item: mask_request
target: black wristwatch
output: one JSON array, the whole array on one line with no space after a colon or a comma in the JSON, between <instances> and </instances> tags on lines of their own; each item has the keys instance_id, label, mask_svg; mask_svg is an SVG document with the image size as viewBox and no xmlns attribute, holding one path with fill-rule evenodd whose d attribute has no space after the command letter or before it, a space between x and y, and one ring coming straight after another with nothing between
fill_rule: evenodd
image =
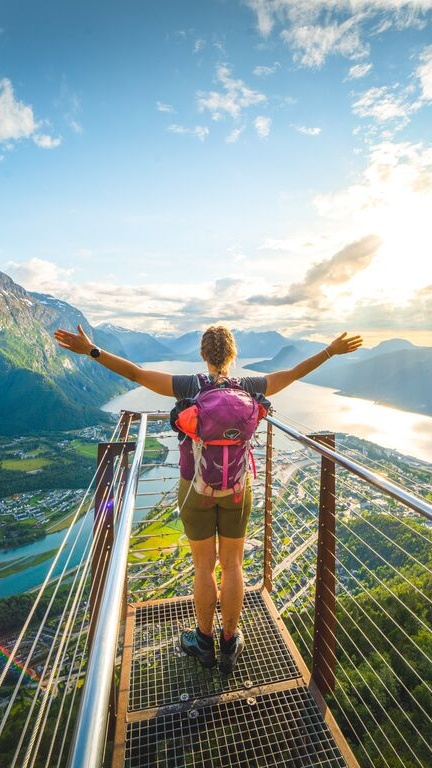
<instances>
[{"instance_id":1,"label":"black wristwatch","mask_svg":"<svg viewBox=\"0 0 432 768\"><path fill-rule=\"evenodd\" d=\"M89 355L93 358L97 358L100 356L101 352L101 351L99 348L95 347L90 350Z\"/></svg>"}]
</instances>

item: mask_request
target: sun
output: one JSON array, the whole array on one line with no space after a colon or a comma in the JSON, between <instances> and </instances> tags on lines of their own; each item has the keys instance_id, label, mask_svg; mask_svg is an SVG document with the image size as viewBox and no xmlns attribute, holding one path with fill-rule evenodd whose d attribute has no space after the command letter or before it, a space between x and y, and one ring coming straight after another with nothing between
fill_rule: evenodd
<instances>
[{"instance_id":1,"label":"sun","mask_svg":"<svg viewBox=\"0 0 432 768\"><path fill-rule=\"evenodd\" d=\"M412 300L417 292L432 285L432 229L430 220L432 208L432 195L423 195L411 193L401 190L381 204L369 219L370 230L380 238L381 243L370 265L364 270L356 274L349 285L351 296L355 301L376 299L395 305L403 305Z\"/></svg>"}]
</instances>

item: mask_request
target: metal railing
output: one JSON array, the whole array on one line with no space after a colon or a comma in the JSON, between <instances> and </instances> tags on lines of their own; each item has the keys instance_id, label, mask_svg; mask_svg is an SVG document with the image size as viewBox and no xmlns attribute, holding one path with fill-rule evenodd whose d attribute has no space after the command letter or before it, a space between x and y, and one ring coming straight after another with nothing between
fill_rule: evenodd
<instances>
[{"instance_id":1,"label":"metal railing","mask_svg":"<svg viewBox=\"0 0 432 768\"><path fill-rule=\"evenodd\" d=\"M297 430L269 415L267 421L287 435L303 445L312 449L341 467L346 469L382 492L390 496L405 506L422 515L431 522L432 520L432 505L412 494L406 491L403 487L399 486L356 462L347 458L340 453L322 445L316 440L302 434Z\"/></svg>"},{"instance_id":2,"label":"metal railing","mask_svg":"<svg viewBox=\"0 0 432 768\"><path fill-rule=\"evenodd\" d=\"M432 730L432 598L430 586L432 581L432 507L427 500L390 481L384 474L390 471L390 459L376 471L330 447L322 444L323 435L309 437L269 416L279 436L279 449L272 454L295 469L286 481L277 479L273 472L272 597L311 674L311 685L316 684L329 703L362 768L405 768L409 765L427 768L432 764L432 747L426 734ZM407 483L416 486L416 470L406 457ZM288 458L294 451L298 454L294 463ZM430 497L430 486L420 490ZM417 474L424 476L425 466ZM320 463L313 457L322 456Z\"/></svg>"},{"instance_id":3,"label":"metal railing","mask_svg":"<svg viewBox=\"0 0 432 768\"><path fill-rule=\"evenodd\" d=\"M362 768L405 768L404 763L425 768L432 764L430 741L426 735L432 723L432 641L430 584L432 576L430 555L432 508L417 486L414 494L384 475L388 467L366 467L363 456L351 458L352 447L335 448L334 436L305 435L271 414L266 421L256 487L256 507L250 521L245 559L246 584L259 585L269 593L310 670L310 684L326 696ZM130 598L158 598L191 591L193 569L187 547L181 536L175 504L176 468L171 466L166 481L140 478L148 420L166 420L167 413L122 415L119 434L101 449L96 483L94 536L86 561L77 569L82 585L73 605L79 624L71 622L65 613L59 621L57 635L66 627L76 647L59 645L58 660L38 684L34 699L43 703L34 729L16 752L12 766L64 766L65 743L57 750L62 729L70 731L74 720L74 736L69 755L68 768L98 768L109 763L110 724L116 705L114 681L120 628L125 604L125 577ZM67 730L58 714L51 745L38 762L37 748L49 719L50 707L57 708L55 694L44 709L45 693L55 690L62 691L61 707L68 713ZM127 427L135 417L139 420L138 438L130 442ZM77 698L67 702L73 676ZM67 656L71 657L69 676L65 674ZM36 649L44 624L32 644ZM176 437L164 432L163 442ZM92 587L84 587L93 572ZM134 449L131 466L126 457ZM30 653L24 669L31 667ZM82 694L77 688L84 679ZM140 509L139 521L132 519ZM117 517L112 508L122 509Z\"/></svg>"},{"instance_id":4,"label":"metal railing","mask_svg":"<svg viewBox=\"0 0 432 768\"><path fill-rule=\"evenodd\" d=\"M101 597L94 633L83 694L77 720L77 725L68 763L69 768L83 768L83 766L100 766L103 761L112 687L120 620L123 607L124 585L126 577L128 553L139 473L145 443L147 426L147 416L142 414L132 465L128 476L112 552L107 569L105 582Z\"/></svg>"}]
</instances>

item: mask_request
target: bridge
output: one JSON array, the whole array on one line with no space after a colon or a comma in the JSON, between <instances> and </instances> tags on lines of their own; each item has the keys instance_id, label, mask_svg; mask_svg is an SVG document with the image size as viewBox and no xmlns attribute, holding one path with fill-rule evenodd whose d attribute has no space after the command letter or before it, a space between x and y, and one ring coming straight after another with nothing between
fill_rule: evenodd
<instances>
[{"instance_id":1,"label":"bridge","mask_svg":"<svg viewBox=\"0 0 432 768\"><path fill-rule=\"evenodd\" d=\"M182 628L195 625L190 554L179 523L176 496L175 435L170 431L167 413L122 413L109 442L100 445L94 476L19 632L8 639L1 676L0 765L4 768L143 768L230 767L428 768L432 765L432 646L430 466L412 476L394 475L398 468L366 459L341 436L303 433L273 413L265 419L257 452L258 474L245 554L246 589L241 622L247 646L231 676L204 669L181 651L178 640ZM147 435L153 428L168 451L163 463L149 452ZM92 515L91 535L85 535L87 515ZM78 565L70 565L75 551L81 552Z\"/></svg>"}]
</instances>

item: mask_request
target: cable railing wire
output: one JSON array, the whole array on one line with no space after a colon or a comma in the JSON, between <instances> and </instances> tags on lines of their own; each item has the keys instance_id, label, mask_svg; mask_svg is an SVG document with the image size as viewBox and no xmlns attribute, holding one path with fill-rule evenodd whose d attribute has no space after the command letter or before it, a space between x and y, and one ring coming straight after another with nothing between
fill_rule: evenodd
<instances>
[{"instance_id":1,"label":"cable railing wire","mask_svg":"<svg viewBox=\"0 0 432 768\"><path fill-rule=\"evenodd\" d=\"M303 620L302 618L302 614L298 613L295 617L299 619L303 626L303 635L307 635L311 643L313 638L309 628ZM374 742L377 751L385 762L385 764L391 768L385 759L380 750L378 746ZM344 670L342 670L345 677L347 681L351 683L350 679ZM362 721L360 716L358 716L365 730L366 724ZM369 708L366 702L363 701L365 707L369 712ZM350 721L350 726L355 734L356 733L355 729L352 727L352 723ZM328 670L330 669L329 662L325 661ZM334 698L337 700L337 695L335 691L333 693ZM380 730L382 729L378 722L376 723ZM311 607L313 611L313 603L311 603ZM359 742L361 741L359 734L358 736ZM362 699L361 693L358 698ZM329 652L333 649L328 648ZM345 693L342 687L341 690ZM390 747L391 745L389 741Z\"/></svg>"},{"instance_id":2,"label":"cable railing wire","mask_svg":"<svg viewBox=\"0 0 432 768\"><path fill-rule=\"evenodd\" d=\"M337 432L338 447L341 453L352 458L362 464L366 464L368 467L377 472L386 475L389 471L389 465L388 458L389 454L395 459L390 467L392 474L397 474L397 482L409 486L411 482L411 477L401 470L400 462L398 462L398 458L401 454L384 446L377 445L359 437L354 437L345 433ZM296 420L292 415L288 415L276 409L273 409L273 414L284 420L286 424L294 427L294 428L307 435L313 433L317 434L326 432L322 429L313 430L310 426ZM352 444L353 440L359 444L373 446L375 452L384 452L387 460L375 458L370 456L370 452L365 456L361 448L355 448ZM421 466L427 464L422 460L414 460ZM428 488L425 488L425 496L428 492ZM406 460L412 460L410 456Z\"/></svg>"},{"instance_id":3,"label":"cable railing wire","mask_svg":"<svg viewBox=\"0 0 432 768\"><path fill-rule=\"evenodd\" d=\"M135 452L124 496L124 507L107 573L93 640L93 651L90 655L86 678L71 750L69 758L69 768L82 768L82 765L96 766L100 763L105 743L105 729L107 725L107 708L112 679L118 633L124 581L127 565L128 546L132 525L133 503L138 481L147 428L147 418L143 415L141 419ZM95 690L98 695L94 697Z\"/></svg>"},{"instance_id":4,"label":"cable railing wire","mask_svg":"<svg viewBox=\"0 0 432 768\"><path fill-rule=\"evenodd\" d=\"M345 614L356 627L371 647L374 653L377 654L402 688L407 689L403 681L393 669L385 657L376 647L366 635L364 631L351 614L346 609L343 602L339 597L337 605ZM401 711L404 717L410 722L409 718L397 700L387 687L387 692L393 699L395 704ZM340 647L344 653L344 657L352 663L351 654L347 653L343 647L339 636L334 634ZM413 699L427 720L432 723L432 718L417 700ZM372 669L374 669L359 646L355 644L355 650ZM348 640L353 644L353 638L350 636L342 623L338 622L338 630L340 630L346 635ZM398 654L396 646L387 637L388 645ZM337 658L333 649L328 646L328 651L335 661ZM425 740L420 732L417 733L426 746L430 747L429 743ZM311 599L308 600L309 604L313 612L314 605ZM344 589L343 583L339 580L339 586ZM324 583L322 589L328 589ZM326 625L328 630L332 629Z\"/></svg>"},{"instance_id":5,"label":"cable railing wire","mask_svg":"<svg viewBox=\"0 0 432 768\"><path fill-rule=\"evenodd\" d=\"M388 688L387 691L393 699L402 713L408 720L410 722L408 717L403 709L393 696L390 690ZM431 719L419 702L415 701L417 705L422 712L426 719L430 721ZM425 746L428 746L428 742L424 739L421 733L416 728L417 736L424 742ZM395 674L388 663L382 655L383 662L384 660L392 674ZM402 680L395 675L396 679L397 679L401 686L406 687ZM366 658L357 645L356 648L360 655L366 660ZM345 629L342 624L339 628L340 629L347 634ZM378 653L377 649L373 647L374 652ZM342 645L339 638L339 642L340 648ZM311 609L313 609L313 605L310 600L311 605ZM402 739L405 740L402 734L400 734ZM347 658L349 659L349 654L347 654ZM396 650L395 646L393 645L394 650ZM409 746L410 752L412 748ZM306 629L305 624L303 629ZM332 649L328 649L332 652L333 653ZM343 609L345 607L342 605ZM363 636L365 634L362 632ZM301 617L301 613L299 616Z\"/></svg>"},{"instance_id":6,"label":"cable railing wire","mask_svg":"<svg viewBox=\"0 0 432 768\"><path fill-rule=\"evenodd\" d=\"M392 563L387 560L359 534L340 520L339 525L347 530L358 541L366 547L385 565L400 579L411 586L416 591L424 597L427 602L432 605L432 599L427 597L413 582L409 580L401 570L396 568ZM393 546L404 554L417 565L418 565L427 573L432 574L432 570L425 564L418 560L415 556L408 552L403 548L393 542L378 528L372 524L369 520L365 520L366 524L370 526L375 533L382 535L385 539L393 544ZM379 583L388 590L388 586L378 579ZM364 567L364 563L357 557L358 562ZM429 629L428 625L424 624L425 628ZM432 541L426 539L431 545ZM412 611L414 617L415 615Z\"/></svg>"},{"instance_id":7,"label":"cable railing wire","mask_svg":"<svg viewBox=\"0 0 432 768\"><path fill-rule=\"evenodd\" d=\"M69 603L74 594L72 585L71 591L66 599L61 617L58 622L56 631L39 682L38 687L29 710L26 722L22 732L11 768L16 765L24 738L26 732L29 726L36 701L39 705L37 717L32 734L28 743L28 748L22 766L28 768L31 752L36 739L36 735L39 729L39 739L36 745L39 745L41 736L40 730L41 720L49 703L49 695L52 691L56 673L59 668L59 653L64 649L68 636L62 623L66 620L66 626L70 626L74 616L74 611L69 611ZM76 574L74 582L83 565L88 565L84 570L84 577L88 576L88 571L91 564L90 557L96 546L102 531L102 518L98 521L97 529L93 531L93 536L85 543L80 563L75 568ZM41 702L39 702L38 695L41 691L42 682L45 681L45 676L61 630L60 643L48 681L45 685ZM58 578L57 587L61 584L63 575L68 572L68 563L73 553L74 548L79 538L79 533L68 556L62 572ZM78 608L79 604L80 594L78 591L78 601L76 594L73 601ZM40 630L44 627L45 621L41 621ZM90 550L86 556L86 548L90 544ZM119 464L116 472L122 472ZM109 489L105 489L105 497L109 493ZM53 599L57 593L57 588L53 595ZM10 703L12 704L16 697L13 697ZM84 589L85 581L81 580ZM34 765L35 754L31 765ZM37 634L36 641L40 638Z\"/></svg>"},{"instance_id":8,"label":"cable railing wire","mask_svg":"<svg viewBox=\"0 0 432 768\"><path fill-rule=\"evenodd\" d=\"M64 550L71 534L74 525L80 517L82 509L87 499L90 490L97 476L97 469L94 474L81 502L72 518L71 522L47 573L43 582L40 587L26 620L19 634L5 666L0 675L0 685L4 682L5 678L16 658L17 651L40 602L42 596L51 579L53 573L62 553ZM115 435L119 424L117 424L113 434ZM0 725L0 734L1 732L1 723ZM83 529L81 525L80 531ZM24 675L26 670L23 670Z\"/></svg>"},{"instance_id":9,"label":"cable railing wire","mask_svg":"<svg viewBox=\"0 0 432 768\"><path fill-rule=\"evenodd\" d=\"M96 477L96 472L71 521L70 525L44 580L35 598L33 605L15 642L14 647L2 672L1 680L4 681L12 665L15 664L22 644L32 623L35 612L48 586L53 583L54 589L34 637L25 661L21 665L21 672L5 709L0 728L1 733L9 716L39 643L59 589L64 579L72 575L73 583L65 602L63 611L51 641L43 670L38 679L37 687L27 714L27 719L18 742L13 764L18 760L25 736L29 729L36 701L42 696L42 706L39 705L37 719L28 743L23 765L29 765L31 752L36 742L38 729L39 735L38 746L41 738L41 729L46 723L47 715L53 699L52 690L56 680L56 669L60 670L69 637L67 633L60 636L60 632L64 629L64 621L71 623L75 621L74 611L68 612L68 607L78 574L82 570L85 554L81 555L81 561L73 569L75 577L68 567L78 540L79 540L94 499L89 499L90 491ZM61 572L58 576L52 579L55 567L68 541L72 528L81 516L87 502L87 511L84 515ZM43 692L43 687L48 667L57 646L56 660L52 668L48 684ZM97 531L94 530L91 541L93 549L97 540ZM89 539L83 546L83 554L88 546ZM113 438L118 430L118 424L113 432ZM36 762L36 750L31 764ZM59 636L62 640L58 648Z\"/></svg>"},{"instance_id":10,"label":"cable railing wire","mask_svg":"<svg viewBox=\"0 0 432 768\"><path fill-rule=\"evenodd\" d=\"M423 516L432 522L432 505L408 492L402 487L389 481L385 478L377 475L365 467L360 465L313 439L294 430L290 427L277 420L272 416L265 417L269 423L294 437L304 445L308 446L320 454L326 457L365 480L371 485L376 488L401 502Z\"/></svg>"},{"instance_id":11,"label":"cable railing wire","mask_svg":"<svg viewBox=\"0 0 432 768\"><path fill-rule=\"evenodd\" d=\"M412 744L407 736L398 728L397 723L393 724L394 728L395 741L390 730L389 738L386 733L382 733L382 728L372 719L377 726L376 731L379 735L380 745L371 733L367 722L363 722L361 726L362 730L367 734L366 746L363 743L364 740L349 715L349 710L341 699L340 695L350 704L349 698L347 698L344 688L340 688L340 683L336 681L337 689L333 694L333 698L337 703L341 712L343 712L351 730L357 740L358 748L362 750L368 759L368 765L375 765L375 760L374 753L371 753L371 749L376 750L376 755L382 760L382 764L393 767L394 763L388 761L390 758L383 753L383 744L387 744L389 750L393 756L393 759L399 759L398 750L396 744L398 739L404 746L408 759L411 757L413 764L420 765L424 768L427 764L421 761L424 759L416 753L415 740L418 744L422 744L424 749L428 749L430 754L430 748L427 738L423 737L420 728L416 726L416 723L412 724L409 714L404 711L403 706L392 693L385 680L381 680L380 684L394 706L395 711L399 711L399 715L406 724L414 729L415 737ZM365 539L366 534L365 532L360 536L355 531L355 539L364 547L368 547L378 561L389 567L390 573L394 574L394 578L401 577L400 581L404 583L423 599L430 605L430 600L418 586L411 581L405 574L401 574L394 566L385 559L377 549L378 546L377 539L380 534L387 544L394 544L388 536L369 520L366 520L373 544ZM310 590L305 592L302 599L303 603L303 609L296 612L289 611L289 621L293 622L293 626L297 626L296 631L303 644L309 644L310 649L312 647L313 639L312 629L306 621L303 612L307 601L309 605L309 612L312 616L314 609L314 605L311 596L312 592ZM405 530L414 536L418 535L425 543L429 543L429 539L426 533L426 528L423 532L412 528L406 520L397 515L397 511L391 509L388 514L400 524L404 526ZM400 556L403 555L407 563L409 562L415 567L422 568L424 573L430 573L429 567L399 544L397 543L396 549ZM347 611L346 606L340 602L346 594L351 601L353 598L347 590L344 583L337 577L338 569L345 566L337 558L336 562L337 566L336 571L336 585L338 592L338 600L337 605L342 606L346 615ZM275 581L277 585L274 588L276 592L275 599L279 590L283 590L292 589L294 592L296 588L289 572L283 571ZM351 640L349 633L343 625L338 626L337 646L339 654L347 655L347 660L356 671L347 653L347 649L340 637L340 633L344 634L345 639ZM277 518L279 508L284 506L288 493L288 488L285 484L285 488L277 487L277 503L273 508L273 517L274 523ZM285 533L287 529L286 521L288 516L293 516L293 505L290 510L280 518L280 524L274 524L273 528L274 538ZM366 704L364 698L351 679L346 673L342 666L341 673L345 678L345 684L351 685L351 689L357 697L361 705ZM386 667L388 674L392 675L400 689L410 693L406 686L406 682L397 675L395 671L387 661ZM431 718L424 706L418 701L418 697L412 697L413 705L421 715L426 723L430 722ZM273 561L277 569L277 564L280 560L281 552L282 556L286 551L284 544L279 545L273 541ZM358 487L353 488L352 483L343 486L338 480L337 499L342 491L349 494L358 494ZM304 524L303 517L306 509L295 500L295 504L299 511L295 514L297 521ZM361 581L350 573L351 579L355 579L359 592L369 595L369 591ZM420 617L416 616L415 612L411 611L411 617L422 622L423 631L430 633L430 628L426 622ZM373 699L374 693L367 685L367 681L362 674L360 679L365 687L365 691L369 690L368 696L371 696L377 707L376 697ZM394 591L390 587L386 585L378 578L377 585L384 586L387 593L394 598ZM283 607L279 609L282 615L286 616L286 609L288 605L296 600L296 595L292 595L289 601ZM366 666L367 660L361 649L357 648L358 656ZM425 682L419 674L417 677L424 690L426 681L426 690L430 690L426 680ZM353 533L350 530L349 522L345 522L342 517L342 524L347 532ZM356 510L354 514L359 520L364 520L366 517ZM415 653L422 653L422 649L414 643ZM313 520L308 527L312 531L316 525L316 520ZM377 654L379 651L372 642L372 648L371 653ZM384 644L387 639L381 629L381 639ZM408 514L409 518L414 518L415 513L409 509ZM397 621L393 620L395 628L399 631L401 629ZM370 579L375 576L369 568L367 574ZM366 612L360 605L364 619L368 618ZM428 657L423 651L423 656L427 663L431 663ZM344 546L340 541L338 536L335 543L341 545L342 551ZM400 654L400 663L408 663ZM398 649L393 642L394 653L398 653ZM356 559L360 566L363 564L358 556ZM327 648L330 655L334 652L332 648ZM296 481L291 476L289 485ZM406 608L402 600L398 603L405 608ZM406 641L410 639L408 633L406 633ZM376 605L376 610L379 611L379 605ZM366 668L370 670L370 662ZM356 711L356 718L360 714ZM383 657L385 651L380 653ZM308 493L307 487L304 493ZM412 667L410 667L410 673L412 673ZM375 674L381 675L374 670ZM369 748L367 748L368 740L369 742ZM401 762L401 766L406 764ZM350 556L353 557L352 551ZM380 630L379 626L376 631ZM304 481L300 479L300 483ZM373 712L369 713L373 716Z\"/></svg>"},{"instance_id":12,"label":"cable railing wire","mask_svg":"<svg viewBox=\"0 0 432 768\"><path fill-rule=\"evenodd\" d=\"M349 731L371 767L377 757L386 768L393 768L393 759L399 759L396 744L400 741L413 763L423 767L422 757L416 754L415 739L427 750L429 742L420 735L417 719L412 725L415 738L412 745L404 728L397 723L388 732L385 724L380 722L380 690L400 715L400 721L409 725L410 717L393 692L390 680L409 695L404 678L393 669L391 659L387 657L384 643L389 642L381 626L366 611L371 604L401 635L413 650L410 654L430 665L430 657L397 621L385 604L380 604L374 591L375 584L425 633L431 630L424 615L418 616L397 592L399 583L411 589L429 606L432 602L419 585L387 559L381 547L393 545L398 557L427 574L431 573L429 565L421 562L421 556L408 551L407 545L394 542L386 532L380 530L378 518L367 519L358 506L352 506L350 519L338 516L338 532L336 536L336 586L338 618L335 649L327 647L331 661L324 661L330 668L335 661L346 659L347 667L340 664L333 698L346 720ZM320 454L332 458L332 451L317 450L314 442L299 443L296 437L282 433L279 444L287 441L290 451L278 446L273 453L282 463L274 466L273 527L273 558L274 598L278 609L310 654L314 639L312 621L314 606L312 598L315 578L313 557L316 547ZM67 656L73 656L63 689L72 693L68 700L73 702L79 694L79 681L86 673L88 609L82 608L90 566L90 555L76 567L73 583L74 599L65 607L52 642L49 660L55 655L33 733L21 768L35 768L44 730L50 720L55 688L60 685ZM152 532L145 533L151 524L160 520L171 505L175 507L174 483L178 476L145 477L146 471L160 465L151 461L142 465L144 472L139 481L172 483L165 491L157 491L157 506L140 505L140 498L155 497L155 493L139 490L135 510L137 514L150 513L130 526L135 548L143 554L174 551L178 544L164 543L165 533L157 531L162 546L152 546ZM392 484L386 478L377 485L368 483L370 471L366 469L361 477L351 474L351 459L341 463L343 470L338 477L336 499L358 497L362 485L386 494ZM67 744L73 724L72 705L68 709L67 726L63 725L64 697L56 716L48 749L48 760L57 759L57 768L63 768ZM429 504L421 501L414 509L413 495L404 492L404 503L397 499L409 516L399 514L397 507L385 511L409 533L429 544L426 527L424 531L411 528L410 521L417 513L428 519ZM152 587L148 575L144 578L130 571L129 593L146 599L169 593L180 581L177 573ZM386 567L394 586L377 573L351 547L351 541L366 551L371 560ZM255 511L251 518L248 537L263 541L264 525ZM414 675L415 669L392 638L392 654ZM423 701L410 697L426 723L432 720ZM191 564L182 569L181 580L186 583L194 570ZM382 669L375 669L365 649L382 661ZM282 462L290 463L289 453L297 454L298 466L293 463L288 473ZM360 520L368 524L359 532L351 528L351 520ZM346 690L360 703L359 711L353 712ZM416 678L424 691L432 690L418 672ZM375 499L369 500L371 508L377 516L381 509ZM15 767L21 755L25 734L16 750ZM359 572L353 573L345 564L359 564ZM373 671L378 688L374 691L369 678ZM358 633L355 638L350 636L349 625ZM262 483L264 474L261 470L256 483ZM367 627L374 631L373 638L367 637ZM366 607L356 598L364 594ZM357 664L350 657L350 648L354 651ZM60 627L66 628L65 637L60 637ZM273 428L279 431L279 424L273 422Z\"/></svg>"},{"instance_id":13,"label":"cable railing wire","mask_svg":"<svg viewBox=\"0 0 432 768\"><path fill-rule=\"evenodd\" d=\"M400 606L409 612L412 617L420 624L421 624L426 631L430 632L430 627L404 604L405 603L380 580L376 575L375 577L381 587L384 586L392 597L396 599ZM393 618L366 587L353 574L352 577L362 589L362 590L386 616L389 620L394 622ZM424 657L427 662L431 662L430 658L425 651L416 644L402 626L397 625L401 633L414 647L417 652ZM419 675L411 664L410 667L411 670L423 683L432 694L432 687L429 686ZM368 567L364 566L369 573L373 575L373 573ZM369 618L377 629L380 631L378 626ZM396 647L395 652L403 658ZM359 563L361 563L360 559L355 556ZM338 543L344 547L341 542ZM339 564L343 567L343 563Z\"/></svg>"},{"instance_id":14,"label":"cable railing wire","mask_svg":"<svg viewBox=\"0 0 432 768\"><path fill-rule=\"evenodd\" d=\"M374 644L367 636L362 627L348 611L345 606L343 601L338 601L338 608L342 610L363 637L367 643L371 646L374 653L386 667L393 676L396 681L413 700L424 718L432 724L432 718L419 701L412 696L411 691L408 690L405 683L395 670L391 666L385 656ZM430 741L427 741L413 723L404 709L388 687L384 684L387 693L401 713L410 725L414 727L419 737L429 749L431 748ZM357 644L355 647L356 651L375 674L376 672L368 658ZM343 624L340 621L337 628L344 633L349 641L352 643L352 638L348 633ZM389 641L388 644L394 652L397 650L395 644ZM350 654L345 653L343 657L351 662ZM340 638L338 638L338 643L343 650Z\"/></svg>"},{"instance_id":15,"label":"cable railing wire","mask_svg":"<svg viewBox=\"0 0 432 768\"><path fill-rule=\"evenodd\" d=\"M380 723L372 712L359 691L353 683L342 666L341 670L346 679L353 688L366 709L367 709L376 725L388 743L393 752L394 748L385 732L382 728ZM296 614L296 619L299 619L303 628L301 633L304 643L304 635L308 636L311 644L313 638L308 626L303 620L301 611ZM411 746L395 723L394 725L395 729L414 759L421 765ZM403 709L392 694L390 690L385 686L387 692L394 701L401 713L411 725L413 725ZM344 653L344 656L359 675L366 685L366 681L362 674L352 660L350 654ZM356 648L357 652L375 673L375 670L357 645ZM414 725L414 729L427 748L429 748L429 743L424 738L421 733ZM327 645L325 638L324 642L327 646L328 653L336 660L335 652L333 648ZM368 686L369 690L376 703L380 706L380 702L374 691ZM340 624L339 629L344 632L349 640L353 640L349 636L344 626ZM311 614L314 609L314 603L310 598L309 601ZM338 637L338 645L340 649L344 650L340 637ZM329 662L326 660L324 662L329 670L331 669ZM382 758L387 762L377 746L377 750ZM362 722L367 732L367 724ZM333 696L337 698L336 692L333 692ZM394 674L393 670L390 671Z\"/></svg>"}]
</instances>

